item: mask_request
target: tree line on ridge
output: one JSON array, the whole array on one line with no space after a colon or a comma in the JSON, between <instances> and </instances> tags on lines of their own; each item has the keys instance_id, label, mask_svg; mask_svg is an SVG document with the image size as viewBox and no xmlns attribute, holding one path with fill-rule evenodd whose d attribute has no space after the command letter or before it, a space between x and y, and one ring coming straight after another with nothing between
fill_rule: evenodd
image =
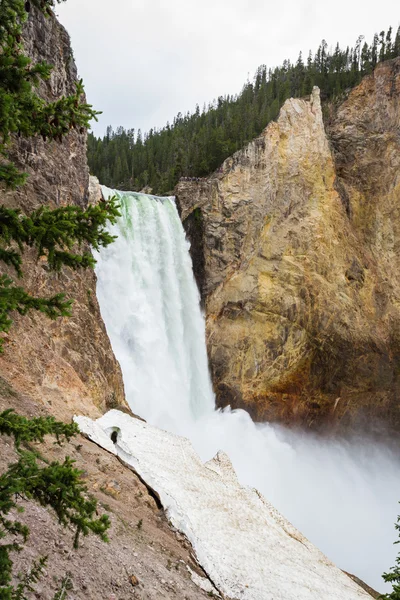
<instances>
[{"instance_id":1,"label":"tree line on ridge","mask_svg":"<svg viewBox=\"0 0 400 600\"><path fill-rule=\"evenodd\" d=\"M139 130L108 127L105 136L101 139L89 133L88 144L88 159L91 172L99 178L102 184L123 190L139 190L149 185L155 194L165 194L172 191L180 177L202 177L214 171L225 159L261 133L268 123L276 118L283 103L290 97L302 97L310 94L315 84L320 88L323 101L339 98L350 89L359 83L364 75L371 73L379 62L400 56L400 26L396 33L391 26L388 31L375 34L371 44L367 43L362 35L358 37L354 47L343 49L337 44L333 50L328 49L328 43L324 39L314 55L311 51L306 59L300 54L295 64L286 59L281 66L271 69L264 65L259 66L252 81L247 81L238 95L221 96L202 109L197 105L193 113L178 114L172 122L160 129L155 128L144 134Z\"/></svg>"}]
</instances>

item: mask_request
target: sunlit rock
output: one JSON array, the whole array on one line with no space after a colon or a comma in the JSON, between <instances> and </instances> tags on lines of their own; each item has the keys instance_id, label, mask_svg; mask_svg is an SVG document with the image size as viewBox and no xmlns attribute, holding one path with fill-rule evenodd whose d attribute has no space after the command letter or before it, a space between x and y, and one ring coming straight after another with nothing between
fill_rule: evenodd
<instances>
[{"instance_id":1,"label":"sunlit rock","mask_svg":"<svg viewBox=\"0 0 400 600\"><path fill-rule=\"evenodd\" d=\"M309 99L290 99L285 103L276 122L270 123L260 136L224 162L220 170L203 183L181 181L176 190L182 218L191 240L194 268L206 307L208 347L218 405L246 408L256 420L270 420L314 426L328 425L376 427L379 420L400 429L399 357L400 353L400 259L399 200L400 139L399 130L400 59L382 63L350 93L348 99L327 117L328 127L324 125L319 93L316 87Z\"/></svg>"}]
</instances>

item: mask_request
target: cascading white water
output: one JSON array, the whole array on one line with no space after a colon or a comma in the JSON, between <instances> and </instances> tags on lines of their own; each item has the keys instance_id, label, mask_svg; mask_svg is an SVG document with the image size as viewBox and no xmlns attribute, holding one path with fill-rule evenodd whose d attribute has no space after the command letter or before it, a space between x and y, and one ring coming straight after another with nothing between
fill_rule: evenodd
<instances>
[{"instance_id":1,"label":"cascading white water","mask_svg":"<svg viewBox=\"0 0 400 600\"><path fill-rule=\"evenodd\" d=\"M127 398L132 410L154 425L190 438L203 460L208 460L221 448L228 453L242 483L256 487L304 534L340 567L355 574L379 590L384 590L381 573L393 565L396 554L394 522L397 516L400 497L400 458L383 445L361 440L329 440L267 424L255 425L245 411L216 411L208 369L203 318L200 311L198 291L194 280L187 242L173 199L119 192L122 216L110 231L119 237L115 243L100 252L96 269L98 279L97 292L102 314L115 354L121 365ZM106 197L115 194L113 190L102 188Z\"/></svg>"},{"instance_id":2,"label":"cascading white water","mask_svg":"<svg viewBox=\"0 0 400 600\"><path fill-rule=\"evenodd\" d=\"M118 240L101 254L97 269L99 302L115 353L122 367L127 398L133 409L151 423L173 429L176 419L187 422L213 410L212 387L208 376L207 357L204 341L204 324L198 307L199 301L197 289L193 282L191 263L180 220L172 198L158 199L139 194L120 196L122 217L115 229Z\"/></svg>"}]
</instances>

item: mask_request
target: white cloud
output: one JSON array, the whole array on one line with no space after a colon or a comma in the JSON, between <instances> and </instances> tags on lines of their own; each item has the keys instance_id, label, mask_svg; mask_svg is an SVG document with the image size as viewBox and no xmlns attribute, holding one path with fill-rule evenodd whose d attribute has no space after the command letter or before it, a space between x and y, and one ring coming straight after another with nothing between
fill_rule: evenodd
<instances>
[{"instance_id":1,"label":"white cloud","mask_svg":"<svg viewBox=\"0 0 400 600\"><path fill-rule=\"evenodd\" d=\"M84 79L89 100L103 114L95 128L96 133L102 134L108 124L146 130L153 126L162 126L179 112L186 112L221 95L239 92L248 75L252 76L258 65L264 63L270 66L280 65L285 58L296 59L300 50L307 54L309 49L315 50L324 37L332 47L338 40L343 45L352 45L359 34L364 34L369 42L374 32L399 24L397 0L381 0L379 4L372 0L337 0L329 5L315 0L287 0L283 3L270 3L263 0L223 0L113 0L69 0L56 8L61 21L69 31L79 72Z\"/></svg>"}]
</instances>

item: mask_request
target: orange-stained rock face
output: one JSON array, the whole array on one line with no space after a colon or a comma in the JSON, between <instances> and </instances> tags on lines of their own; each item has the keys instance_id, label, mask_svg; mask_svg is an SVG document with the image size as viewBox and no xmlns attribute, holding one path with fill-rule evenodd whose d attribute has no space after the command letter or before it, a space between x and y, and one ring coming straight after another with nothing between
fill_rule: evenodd
<instances>
[{"instance_id":1,"label":"orange-stained rock face","mask_svg":"<svg viewBox=\"0 0 400 600\"><path fill-rule=\"evenodd\" d=\"M51 321L38 313L27 317L15 316L15 322L5 342L4 353L0 357L0 376L20 393L27 394L39 403L49 406L52 414L69 419L74 412L97 415L107 407L125 403L122 378L119 366L114 356L102 321L96 296L96 275L88 270L77 273L65 268L61 274L50 273L42 261L37 262L34 253L27 251L24 256L24 279L20 282L33 294L48 296L61 292L74 299L73 318ZM20 168L29 174L28 183L18 192L0 190L0 203L29 212L42 204L57 206L70 204L87 205L89 174L86 159L86 136L73 131L61 142L44 142L41 138L17 140L12 151L13 158ZM33 60L45 60L54 65L50 81L41 87L41 94L50 101L74 91L77 76L68 34L54 17L46 18L35 14L35 19L30 18L25 29L26 48Z\"/></svg>"},{"instance_id":2,"label":"orange-stained rock face","mask_svg":"<svg viewBox=\"0 0 400 600\"><path fill-rule=\"evenodd\" d=\"M259 137L224 163L222 169L205 183L181 182L176 189L182 216L191 236L197 222L199 230L191 255L203 259L203 277L200 282L206 304L208 349L218 404L246 408L255 418L319 426L326 424L377 426L381 420L400 428L399 384L400 360L400 59L382 64L351 93L346 101L332 114L326 132L317 88L309 100L287 100L276 123L271 123Z\"/></svg>"}]
</instances>

